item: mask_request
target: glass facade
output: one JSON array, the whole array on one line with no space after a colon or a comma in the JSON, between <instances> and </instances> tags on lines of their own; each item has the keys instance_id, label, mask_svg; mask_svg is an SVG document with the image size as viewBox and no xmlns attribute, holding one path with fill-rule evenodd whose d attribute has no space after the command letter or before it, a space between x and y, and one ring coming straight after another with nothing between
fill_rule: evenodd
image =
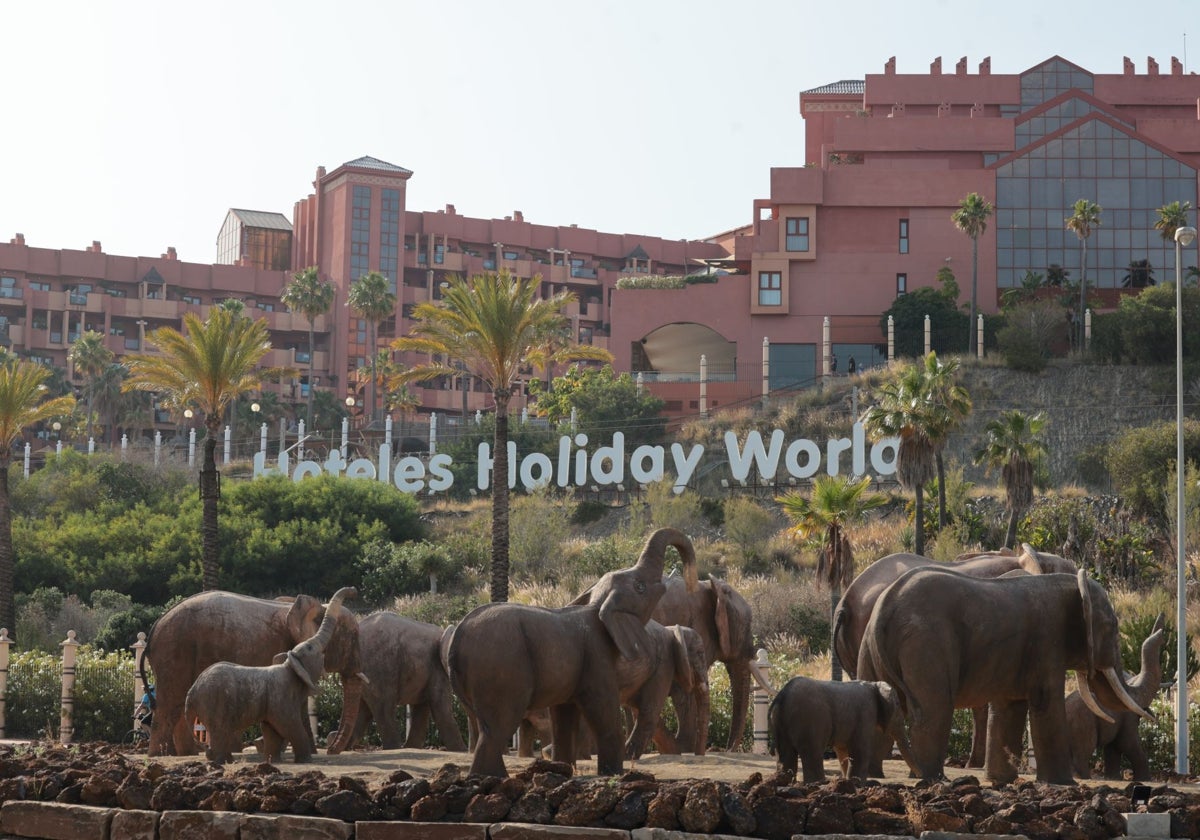
<instances>
[{"instance_id":1,"label":"glass facade","mask_svg":"<svg viewBox=\"0 0 1200 840\"><path fill-rule=\"evenodd\" d=\"M379 271L388 278L389 289L393 294L397 293L398 261L400 245L400 194L398 190L385 189L381 191L380 232L380 250Z\"/></svg>"},{"instance_id":2,"label":"glass facade","mask_svg":"<svg viewBox=\"0 0 1200 840\"><path fill-rule=\"evenodd\" d=\"M353 191L350 272L350 281L357 280L370 271L370 228L371 188L364 186L354 186Z\"/></svg>"},{"instance_id":3,"label":"glass facade","mask_svg":"<svg viewBox=\"0 0 1200 840\"><path fill-rule=\"evenodd\" d=\"M1083 91L1089 94L1093 93L1093 79L1091 74L1055 57L1021 75L1021 111L1025 112L1042 104L1069 90L1075 89Z\"/></svg>"},{"instance_id":4,"label":"glass facade","mask_svg":"<svg viewBox=\"0 0 1200 840\"><path fill-rule=\"evenodd\" d=\"M1158 208L1172 201L1197 203L1196 170L1134 137L1134 124L1079 96L1062 96L1072 90L1093 94L1092 75L1060 59L1052 59L1021 75L1021 112L1027 116L1016 121L1014 133L1018 156L996 167L997 284L1003 289L1018 286L1027 271L1046 275L1051 264L1065 269L1071 282L1086 276L1089 286L1112 289L1142 283L1153 271L1173 265L1173 244L1163 240L1153 228ZM1077 199L1093 201L1102 208L1099 224L1088 239L1086 272L1082 263L1084 249L1078 237L1066 229L1066 221ZM1039 107L1059 97L1063 99L1040 111Z\"/></svg>"},{"instance_id":5,"label":"glass facade","mask_svg":"<svg viewBox=\"0 0 1200 840\"><path fill-rule=\"evenodd\" d=\"M811 387L816 383L817 347L812 344L792 344L771 342L769 349L769 364L768 387L772 392L783 389L794 389Z\"/></svg>"},{"instance_id":6,"label":"glass facade","mask_svg":"<svg viewBox=\"0 0 1200 840\"><path fill-rule=\"evenodd\" d=\"M1086 277L1090 287L1122 288L1131 266L1148 259L1150 267L1165 268L1173 264L1173 244L1163 240L1153 226L1158 217L1156 209L1172 201L1197 203L1196 170L1144 143L1112 124L1093 118L1080 123L1053 140L1022 152L1021 156L998 167L995 225L997 233L997 281L1000 288L1017 286L1027 270L1046 275L1048 266L1057 263L1069 271L1072 282L1081 278L1082 247L1077 237L1064 227L1074 202L1083 197L1102 206L1101 222L1088 239Z\"/></svg>"}]
</instances>

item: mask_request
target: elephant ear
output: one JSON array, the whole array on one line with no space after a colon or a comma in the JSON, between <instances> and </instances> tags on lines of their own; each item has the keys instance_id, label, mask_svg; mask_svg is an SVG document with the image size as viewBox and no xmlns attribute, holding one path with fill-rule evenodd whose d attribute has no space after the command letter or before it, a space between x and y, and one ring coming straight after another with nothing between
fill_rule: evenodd
<instances>
[{"instance_id":1,"label":"elephant ear","mask_svg":"<svg viewBox=\"0 0 1200 840\"><path fill-rule=\"evenodd\" d=\"M714 618L718 637L718 660L727 661L737 658L743 640L734 636L740 636L740 626L735 603L736 593L729 584L721 580L713 579L711 583L716 599Z\"/></svg>"},{"instance_id":2,"label":"elephant ear","mask_svg":"<svg viewBox=\"0 0 1200 840\"><path fill-rule=\"evenodd\" d=\"M292 606L287 613L286 620L287 627L293 641L297 643L314 635L319 625L322 605L319 599L309 595L298 595L294 600Z\"/></svg>"},{"instance_id":3,"label":"elephant ear","mask_svg":"<svg viewBox=\"0 0 1200 840\"><path fill-rule=\"evenodd\" d=\"M1087 671L1089 675L1095 672L1095 660L1094 640L1095 634L1093 617L1094 611L1089 582L1085 570L1080 569L1077 574L1077 583L1081 598L1084 622L1086 631L1087 657Z\"/></svg>"},{"instance_id":4,"label":"elephant ear","mask_svg":"<svg viewBox=\"0 0 1200 840\"><path fill-rule=\"evenodd\" d=\"M596 587L595 583L591 586L570 603L568 606L580 606L589 604L591 601L592 593Z\"/></svg>"},{"instance_id":5,"label":"elephant ear","mask_svg":"<svg viewBox=\"0 0 1200 840\"><path fill-rule=\"evenodd\" d=\"M638 615L621 609L616 593L610 593L601 604L599 611L599 618L617 647L621 656L627 659L634 660L646 657L650 650L648 633L643 622Z\"/></svg>"},{"instance_id":6,"label":"elephant ear","mask_svg":"<svg viewBox=\"0 0 1200 840\"><path fill-rule=\"evenodd\" d=\"M300 660L294 653L289 651L286 655L286 662L291 668L310 690L315 691L317 687L313 679L308 670Z\"/></svg>"},{"instance_id":7,"label":"elephant ear","mask_svg":"<svg viewBox=\"0 0 1200 840\"><path fill-rule=\"evenodd\" d=\"M877 720L880 727L886 730L889 726L892 718L898 709L898 705L894 690L890 685L884 682L877 682L873 684L876 688L875 695L877 709Z\"/></svg>"}]
</instances>

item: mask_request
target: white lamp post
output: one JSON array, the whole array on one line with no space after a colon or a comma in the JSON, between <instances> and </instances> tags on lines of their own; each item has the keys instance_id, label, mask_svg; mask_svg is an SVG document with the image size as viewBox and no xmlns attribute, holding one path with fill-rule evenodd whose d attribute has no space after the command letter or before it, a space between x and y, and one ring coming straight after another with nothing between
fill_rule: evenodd
<instances>
[{"instance_id":1,"label":"white lamp post","mask_svg":"<svg viewBox=\"0 0 1200 840\"><path fill-rule=\"evenodd\" d=\"M1185 483L1183 375L1183 349L1181 248L1190 246L1197 236L1197 230L1192 227L1180 227L1175 232L1176 334L1177 444L1176 460L1177 482L1177 534L1177 626L1176 755L1176 772L1184 776L1188 771L1187 640L1186 629L1186 560Z\"/></svg>"}]
</instances>

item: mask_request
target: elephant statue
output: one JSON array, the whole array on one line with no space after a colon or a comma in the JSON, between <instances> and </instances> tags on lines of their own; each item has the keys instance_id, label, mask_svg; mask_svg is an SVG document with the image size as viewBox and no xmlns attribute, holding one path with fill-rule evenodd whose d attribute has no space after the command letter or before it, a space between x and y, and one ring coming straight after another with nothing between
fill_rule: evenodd
<instances>
[{"instance_id":1,"label":"elephant statue","mask_svg":"<svg viewBox=\"0 0 1200 840\"><path fill-rule=\"evenodd\" d=\"M997 783L1011 783L1018 775L1010 745L1020 742L1027 707L1039 781L1062 785L1072 783L1071 755L1067 735L1064 688L1067 669L1076 671L1082 699L1097 716L1112 721L1097 697L1109 707L1150 717L1130 695L1121 675L1117 617L1103 588L1080 570L1076 577L1058 574L992 579L973 578L942 568L927 567L909 570L879 596L865 632L858 661L860 679L886 681L894 687L910 724L910 749L916 773L925 779L942 779L954 708L990 704L986 757L986 778Z\"/></svg>"},{"instance_id":2,"label":"elephant statue","mask_svg":"<svg viewBox=\"0 0 1200 840\"><path fill-rule=\"evenodd\" d=\"M198 675L210 665L221 660L249 666L271 665L275 656L315 634L326 612L319 599L307 595L269 600L214 590L191 596L168 610L150 629L144 659L152 666L158 699L149 743L149 755L195 755L197 751L191 721L184 716L185 695ZM344 609L338 614L332 636L325 648L324 671L340 674L343 690L339 738L327 750L331 754L343 751L354 729L363 687L358 620L349 610Z\"/></svg>"},{"instance_id":3,"label":"elephant statue","mask_svg":"<svg viewBox=\"0 0 1200 840\"><path fill-rule=\"evenodd\" d=\"M364 688L351 745L356 744L373 718L377 722L383 749L425 747L431 716L447 750L461 752L467 749L452 711L452 695L448 675L441 660L440 647L443 631L440 627L388 612L376 612L361 619L358 626L363 671L369 682ZM411 724L406 738L402 739L397 722L397 709L408 704L412 711Z\"/></svg>"},{"instance_id":4,"label":"elephant statue","mask_svg":"<svg viewBox=\"0 0 1200 840\"><path fill-rule=\"evenodd\" d=\"M232 761L232 754L240 749L242 733L253 724L261 724L263 750L266 762L279 761L287 741L292 743L295 762L300 763L310 761L314 750L306 724L307 698L315 693L324 669L325 650L332 637L343 600L357 596L356 589L345 587L335 593L315 634L279 656L280 662L267 666L246 666L224 661L214 663L203 670L186 694L184 714L186 720L198 719L205 727L209 738L208 759L217 765Z\"/></svg>"},{"instance_id":5,"label":"elephant statue","mask_svg":"<svg viewBox=\"0 0 1200 840\"><path fill-rule=\"evenodd\" d=\"M618 682L620 698L632 724L625 745L625 758L632 760L640 758L652 738L660 753L677 753L674 736L661 725L661 712L669 693L675 688L691 697L697 711L695 741L702 745L706 742L710 706L707 657L699 634L690 628L678 626L665 627L651 620L646 626L651 642L652 652L649 658L636 661L621 660L618 666ZM552 742L549 709L528 710L522 721L518 734L519 756L533 756L532 742L536 736L546 745ZM594 750L593 738L585 726L577 735L575 758L589 757Z\"/></svg>"},{"instance_id":6,"label":"elephant statue","mask_svg":"<svg viewBox=\"0 0 1200 840\"><path fill-rule=\"evenodd\" d=\"M1149 761L1140 740L1137 715L1127 712L1119 712L1112 723L1097 718L1086 706L1078 691L1074 691L1066 697L1066 715L1074 770L1077 777L1083 779L1091 778L1091 760L1097 748L1103 750L1104 778L1122 780L1121 757L1128 757L1135 781L1151 779ZM1161 654L1165 643L1164 616L1160 613L1150 634L1141 646L1141 671L1127 680L1129 693L1140 706L1148 707L1160 690L1163 670Z\"/></svg>"},{"instance_id":7,"label":"elephant statue","mask_svg":"<svg viewBox=\"0 0 1200 840\"><path fill-rule=\"evenodd\" d=\"M621 773L624 738L621 723L618 669L622 659L634 662L651 658L653 647L646 625L664 590L662 575L666 547L675 546L687 567L695 565L695 552L688 537L676 529L656 530L648 539L634 567L605 574L591 589L589 603L555 609L508 603L491 603L474 609L450 632L445 657L454 693L478 722L479 733L470 770L472 774L505 777L503 753L529 708L550 707L556 756L573 756L580 715L596 735L599 775Z\"/></svg>"},{"instance_id":8,"label":"elephant statue","mask_svg":"<svg viewBox=\"0 0 1200 840\"><path fill-rule=\"evenodd\" d=\"M768 727L775 740L779 768L796 772L798 761L802 765L805 784L825 780L823 759L826 749L832 746L838 757L844 777L866 778L876 755L896 741L901 745L901 751L907 758L908 752L903 729L903 719L895 692L887 683L856 681L824 681L798 676L788 681L773 699L768 710Z\"/></svg>"},{"instance_id":9,"label":"elephant statue","mask_svg":"<svg viewBox=\"0 0 1200 840\"><path fill-rule=\"evenodd\" d=\"M744 598L728 583L719 579L698 581L695 568L684 566L682 577L673 574L665 580L666 590L653 614L654 620L666 626L681 625L694 629L703 641L709 669L716 660L722 662L728 674L731 694L731 712L730 729L725 750L740 749L747 719L752 679L773 695L774 690L753 665L755 653L752 631L752 609ZM680 723L675 745L667 748L682 752L704 753L705 747L693 733L704 732L702 739L707 740L707 733L696 725L696 712L686 692L674 689L671 696Z\"/></svg>"},{"instance_id":10,"label":"elephant statue","mask_svg":"<svg viewBox=\"0 0 1200 840\"><path fill-rule=\"evenodd\" d=\"M874 562L859 574L844 591L834 615L833 644L838 659L846 673L852 678L858 676L857 661L862 638L875 603L884 590L904 573L914 568L932 566L947 568L972 577L995 578L1015 570L1022 570L1032 575L1058 573L1076 574L1075 563L1056 555L1039 552L1024 543L1019 554L1003 549L993 553L987 552L962 555L948 565L919 555L904 553L891 554ZM972 709L974 720L974 738L968 766L983 767L986 742L986 707ZM874 774L881 774L882 768L878 766L871 769Z\"/></svg>"}]
</instances>

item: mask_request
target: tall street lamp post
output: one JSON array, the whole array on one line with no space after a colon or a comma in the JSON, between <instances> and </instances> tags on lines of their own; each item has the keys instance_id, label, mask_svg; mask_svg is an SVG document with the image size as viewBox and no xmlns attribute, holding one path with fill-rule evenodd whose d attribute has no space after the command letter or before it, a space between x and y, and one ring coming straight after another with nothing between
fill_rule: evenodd
<instances>
[{"instance_id":1,"label":"tall street lamp post","mask_svg":"<svg viewBox=\"0 0 1200 840\"><path fill-rule=\"evenodd\" d=\"M1183 368L1183 334L1181 248L1190 246L1197 236L1197 230L1192 227L1180 227L1175 232L1176 338L1177 441L1176 464L1177 521L1176 525L1177 583L1177 665L1176 716L1176 773L1186 775L1188 771L1187 637L1186 628L1186 537L1185 514L1185 482Z\"/></svg>"}]
</instances>

